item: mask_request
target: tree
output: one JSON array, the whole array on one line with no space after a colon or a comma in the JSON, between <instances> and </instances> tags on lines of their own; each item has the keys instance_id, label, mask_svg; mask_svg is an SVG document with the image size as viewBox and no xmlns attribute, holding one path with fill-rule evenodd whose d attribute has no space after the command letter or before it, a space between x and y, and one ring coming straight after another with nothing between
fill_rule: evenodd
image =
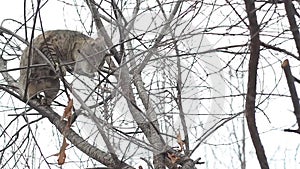
<instances>
[{"instance_id":1,"label":"tree","mask_svg":"<svg viewBox=\"0 0 300 169\"><path fill-rule=\"evenodd\" d=\"M278 112L289 112L291 105L287 86L280 63L285 59L289 59L295 72L299 58L294 50L300 53L297 22L299 3L292 1L224 1L115 1L98 1L90 0L69 2L60 0L56 2L41 1L33 2L24 1L22 19L5 18L0 28L1 42L1 102L3 118L0 123L0 140L5 143L0 148L0 164L5 168L44 168L75 167L84 168L104 166L108 168L153 168L157 169L172 168L248 168L290 168L297 165L296 158L298 145L296 140L287 145L275 140L284 137L297 137L281 130L292 127L296 120L292 113L285 115ZM51 107L42 105L36 100L24 100L20 95L17 82L19 69L18 65L23 48L30 43L35 36L49 29L75 29L90 36L103 37L107 48L106 61L93 78L84 77L71 73L62 79L61 92ZM63 13L53 23L45 13L54 7ZM72 118L62 120L64 109L73 114ZM286 123L274 122L278 119L285 119L291 117ZM294 106L298 96L292 93ZM287 77L293 80L292 73L288 70ZM299 129L286 129L298 133ZM74 103L70 103L69 96L74 99ZM295 82L288 81L289 86ZM281 154L286 154L283 160ZM297 106L295 112L297 118Z\"/></svg>"}]
</instances>

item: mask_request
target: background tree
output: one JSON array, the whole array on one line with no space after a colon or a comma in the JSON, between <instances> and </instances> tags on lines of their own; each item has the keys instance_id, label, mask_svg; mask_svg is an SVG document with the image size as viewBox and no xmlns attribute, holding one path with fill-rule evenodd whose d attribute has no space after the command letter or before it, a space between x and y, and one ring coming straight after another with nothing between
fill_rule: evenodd
<instances>
[{"instance_id":1,"label":"background tree","mask_svg":"<svg viewBox=\"0 0 300 169\"><path fill-rule=\"evenodd\" d=\"M87 168L105 166L111 168L189 168L297 168L298 147L297 134L283 132L283 130L299 133L299 128L293 128L296 123L297 107L293 108L289 92L299 65L299 50L298 13L299 5L297 1L204 1L113 1L39 1L19 3L13 7L22 9L2 14L0 31L1 51L1 98L0 145L0 163L2 168L60 168L55 155L67 154L62 168ZM51 107L43 106L33 100L27 102L20 97L17 83L20 56L22 51L31 40L43 31L53 29L66 29L75 30L94 37L104 37L107 49L106 63L93 78L82 77L75 74L68 74L63 81L60 94ZM68 102L68 92L74 100L74 114L77 118L70 128L66 129L66 121L60 119ZM284 70L291 81L286 82L281 65L286 58L290 60L289 71ZM0 7L0 12L10 8L8 4ZM292 92L294 107L297 103L297 96ZM286 70L286 63L282 65Z\"/></svg>"}]
</instances>

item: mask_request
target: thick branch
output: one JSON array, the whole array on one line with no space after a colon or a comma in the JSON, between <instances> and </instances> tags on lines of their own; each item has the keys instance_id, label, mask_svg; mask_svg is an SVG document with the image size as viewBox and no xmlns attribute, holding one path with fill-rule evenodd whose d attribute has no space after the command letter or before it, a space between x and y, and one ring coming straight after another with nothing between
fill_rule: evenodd
<instances>
[{"instance_id":1,"label":"thick branch","mask_svg":"<svg viewBox=\"0 0 300 169\"><path fill-rule=\"evenodd\" d=\"M291 72L290 65L289 67L289 62L287 59L282 63L282 67L284 71L286 76L287 82L290 92L293 105L294 109L294 113L296 117L298 125L298 131L300 128L300 109L299 100L296 89L294 82L294 78Z\"/></svg>"},{"instance_id":2,"label":"thick branch","mask_svg":"<svg viewBox=\"0 0 300 169\"><path fill-rule=\"evenodd\" d=\"M47 107L43 106L41 106L35 101L29 101L28 104L30 106L36 110L42 115L48 118L48 119L51 123L55 125L55 127L61 132L59 133L64 133L68 140L80 150L92 158L106 166L111 167L116 167L122 169L134 169L134 168L124 162L118 161L118 166L116 166L114 157L113 159L110 152L107 152L109 153L100 150L94 146L90 144L76 133L76 132L71 129L67 131L65 131L66 122L65 121L61 121L61 117L55 112L51 109Z\"/></svg>"},{"instance_id":3,"label":"thick branch","mask_svg":"<svg viewBox=\"0 0 300 169\"><path fill-rule=\"evenodd\" d=\"M134 168L127 164L121 161L120 160L116 162L112 157L110 152L105 152L100 150L94 146L90 144L76 133L74 130L70 129L66 132L65 129L66 123L65 121L61 121L61 117L58 114L48 107L44 106L41 106L38 102L34 100L31 100L27 102L29 106L33 108L38 111L41 115L47 118L51 123L55 125L55 126L60 132L65 134L68 140L80 150L87 155L92 158L106 166L124 169L134 169ZM11 86L18 86L17 82L13 80L13 79L7 72L3 72L1 73L5 78L6 82ZM13 88L16 93L15 93L7 87L6 92L7 92L19 99L22 100L22 98L20 96L20 92L17 88ZM0 66L1 70L6 69L6 62L3 61L3 59L0 59ZM15 94L18 93L19 95ZM25 103L26 101L23 100Z\"/></svg>"},{"instance_id":4,"label":"thick branch","mask_svg":"<svg viewBox=\"0 0 300 169\"><path fill-rule=\"evenodd\" d=\"M265 154L263 146L261 142L256 124L255 113L256 86L257 80L257 69L260 51L260 50L259 27L257 22L257 18L255 10L255 5L253 0L245 0L246 10L249 21L249 28L251 37L250 50L251 48L250 55L249 65L248 72L248 81L246 101L246 111L245 109L248 127L254 147L255 147L257 157L259 162L262 169L269 169L268 163Z\"/></svg>"},{"instance_id":5,"label":"thick branch","mask_svg":"<svg viewBox=\"0 0 300 169\"><path fill-rule=\"evenodd\" d=\"M87 155L92 158L106 166L111 167L116 167L122 169L134 169L134 168L127 164L121 161L118 161L118 166L115 165L116 162L113 159L110 152L105 152L100 150L94 146L90 144L76 133L71 127L66 133L65 129L66 123L65 121L61 121L61 117L58 114L48 107L44 106L41 106L38 102L34 100L30 100L29 102L28 100L28 105L36 110L43 116L47 118L51 123L55 125L55 127L61 132L59 133L64 133L68 140L80 150ZM10 90L7 90L7 92L19 99L22 100L22 98L18 95L14 93ZM10 85L16 86L15 82L10 82Z\"/></svg>"},{"instance_id":6,"label":"thick branch","mask_svg":"<svg viewBox=\"0 0 300 169\"><path fill-rule=\"evenodd\" d=\"M156 169L164 169L166 164L167 166L169 161L165 155L167 151L172 154L175 154L181 158L178 162L183 168L195 168L195 162L188 157L178 153L169 146L165 144L164 140L161 137L158 128L158 123L156 117L151 113L154 113L151 105L143 94L145 94L145 89L138 84L143 81L137 79L141 76L138 76L143 69L145 65L141 65L138 69L141 71L136 71L135 73L139 72L133 81L139 82L135 85L139 88L143 98L143 102L147 111L147 115L139 109L137 105L131 84L131 78L129 74L129 69L126 63L122 63L120 71L120 86L122 90L122 93L127 102L130 111L134 119L138 126L143 132L154 149L154 165ZM108 35L103 28L98 12L96 8L93 0L86 0L87 4L89 5L90 9L93 14L93 18L98 31L101 30L101 35ZM156 49L157 45L164 36L165 32L173 18L178 9L180 5L183 1L178 1L174 8L174 10L171 15L165 27L157 39L156 44L154 48ZM106 39L106 37L104 37L109 47L111 47L110 52L115 56L116 60L121 58L120 54L117 51L113 45L110 39ZM150 58L152 54L150 53L148 57L146 55L146 60ZM146 64L148 61L142 62Z\"/></svg>"},{"instance_id":7,"label":"thick branch","mask_svg":"<svg viewBox=\"0 0 300 169\"><path fill-rule=\"evenodd\" d=\"M122 69L121 70L121 81L120 85L121 87L128 104L131 113L138 125L141 129L149 141L154 147L154 148L158 151L154 152L154 157L158 157L160 162L158 163L160 164L158 168L164 168L164 165L161 165L163 160L164 160L164 157L161 152L163 152L164 148L162 146L165 144L160 139L157 125L153 125L153 123L151 120L147 120L146 116L140 111L136 105L132 87L131 88L131 84L128 67L124 64ZM112 47L110 50L114 55L114 56L119 63L121 63L121 58L116 49L114 48L112 43L103 27L103 25L99 16L93 0L86 0L87 3L93 15L93 18L95 22L97 29L105 39L109 47Z\"/></svg>"},{"instance_id":8,"label":"thick branch","mask_svg":"<svg viewBox=\"0 0 300 169\"><path fill-rule=\"evenodd\" d=\"M299 56L297 57L300 57L300 40L299 27L297 25L294 14L296 13L295 8L291 0L284 0L285 7L286 11L290 26L291 31L292 31L296 46L296 47L298 51Z\"/></svg>"}]
</instances>

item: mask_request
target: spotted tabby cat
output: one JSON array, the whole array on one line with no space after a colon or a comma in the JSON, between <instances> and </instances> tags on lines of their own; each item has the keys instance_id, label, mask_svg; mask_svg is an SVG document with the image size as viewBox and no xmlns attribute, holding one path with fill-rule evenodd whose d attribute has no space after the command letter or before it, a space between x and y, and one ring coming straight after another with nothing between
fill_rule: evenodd
<instances>
[{"instance_id":1,"label":"spotted tabby cat","mask_svg":"<svg viewBox=\"0 0 300 169\"><path fill-rule=\"evenodd\" d=\"M27 47L23 52L20 63L20 71L19 86L23 97L28 100L35 97L44 91L45 98L43 100L44 104L50 105L59 91L60 85L59 79L61 75L65 75L65 70L79 74L91 77L104 62L105 52L105 48L103 39L97 38L98 39L93 39L79 32L67 30L54 30L45 32L34 39L32 45L43 53L48 59L55 69L51 68L44 58L33 48ZM65 66L58 66L63 65Z\"/></svg>"}]
</instances>

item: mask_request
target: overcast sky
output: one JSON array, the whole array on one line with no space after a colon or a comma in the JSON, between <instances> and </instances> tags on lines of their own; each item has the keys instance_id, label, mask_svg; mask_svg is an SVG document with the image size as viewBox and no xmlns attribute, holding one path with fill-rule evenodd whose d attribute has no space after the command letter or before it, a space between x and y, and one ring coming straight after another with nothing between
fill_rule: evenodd
<instances>
[{"instance_id":1,"label":"overcast sky","mask_svg":"<svg viewBox=\"0 0 300 169\"><path fill-rule=\"evenodd\" d=\"M300 165L300 160L294 160L299 157L299 156L295 150L299 146L300 135L282 132L282 128L287 128L296 120L292 113L293 107L287 108L281 105L291 105L290 102L285 103L281 100L274 100L270 105L269 111L274 113L268 114L271 121L269 124L268 121L263 115L259 115L258 124L259 122L259 131L264 134L261 134L263 143L268 157L274 155L275 160L270 162L272 167L279 169L284 166L283 161L277 160L281 157L277 154L282 154L282 158L290 158L290 163L285 165L292 169ZM55 1L50 1L42 10L41 14L43 21L43 26L45 30L58 29L82 30L82 26L78 21L78 15L74 7L62 3L58 3ZM23 23L24 18L23 17L23 1L17 0L9 0L1 2L0 10L0 21L3 27L14 30L20 27L20 25L14 21L10 21L7 19L12 19ZM249 154L248 160L249 166L253 165L253 168L259 168L254 154ZM42 146L47 147L55 145L54 147L59 148L59 143L52 143L58 140L57 138L51 138L51 143L47 142L41 144ZM53 137L52 133L45 133L41 132L38 136L49 139L49 137ZM50 155L56 153L57 149L44 150L45 154ZM45 131L52 127L48 122L42 122L46 125L40 128ZM84 18L88 19L88 11L81 12ZM27 14L32 13L29 6L28 8ZM289 114L286 116L278 115L278 113ZM213 160L214 155L210 155L210 160ZM3 116L2 120L4 119L8 120L9 118ZM291 151L294 155L293 157L289 156ZM251 143L249 136L246 140ZM66 168L75 166L65 165ZM7 122L0 122L2 124L7 124ZM251 144L247 148L252 149ZM55 163L56 159L54 156L53 160ZM228 163L230 163L230 160L226 159ZM288 153L288 157L284 155ZM207 160L205 156L203 159ZM225 148L224 152L226 152Z\"/></svg>"}]
</instances>

